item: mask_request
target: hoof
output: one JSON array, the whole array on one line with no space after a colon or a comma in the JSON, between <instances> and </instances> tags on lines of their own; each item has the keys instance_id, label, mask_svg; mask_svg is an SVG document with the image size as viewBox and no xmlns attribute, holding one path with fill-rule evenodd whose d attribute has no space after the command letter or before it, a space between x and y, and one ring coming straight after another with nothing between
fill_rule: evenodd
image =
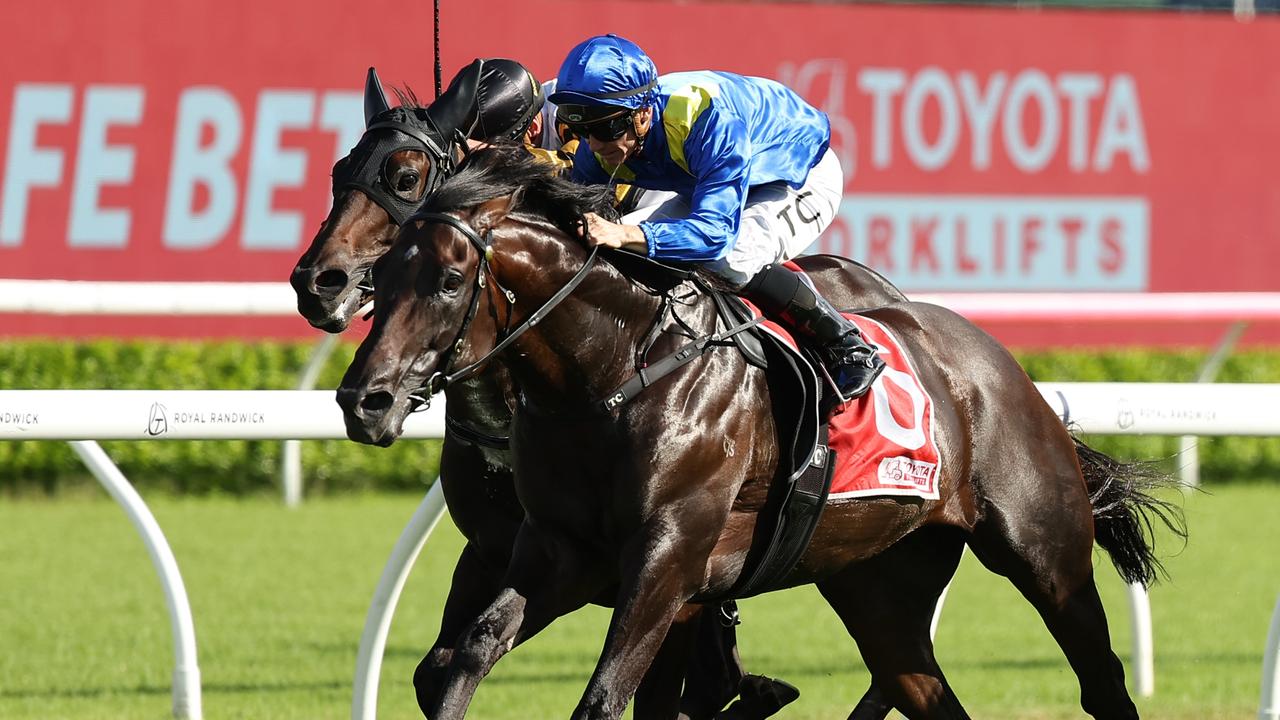
<instances>
[{"instance_id":1,"label":"hoof","mask_svg":"<svg viewBox=\"0 0 1280 720\"><path fill-rule=\"evenodd\" d=\"M773 716L783 707L797 699L801 693L796 687L784 681L758 675L744 675L739 686L739 699L722 712L716 716L716 720L759 720Z\"/></svg>"}]
</instances>

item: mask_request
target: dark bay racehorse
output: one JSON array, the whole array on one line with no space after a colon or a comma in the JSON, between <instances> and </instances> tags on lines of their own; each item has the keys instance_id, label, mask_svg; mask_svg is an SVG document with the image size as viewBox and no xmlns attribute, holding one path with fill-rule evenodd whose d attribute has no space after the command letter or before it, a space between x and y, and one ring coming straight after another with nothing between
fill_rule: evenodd
<instances>
[{"instance_id":1,"label":"dark bay racehorse","mask_svg":"<svg viewBox=\"0 0 1280 720\"><path fill-rule=\"evenodd\" d=\"M469 114L451 106L474 102L455 80L432 108L390 108L373 73L366 84L367 131L354 151L335 166L333 208L292 274L300 312L313 326L335 333L346 329L355 312L371 298L370 269L390 247L398 229L402 204L418 203L450 173L463 156L453 125L466 122ZM456 565L438 637L417 670L415 684L424 711L431 703L451 657L455 638L496 598L524 512L515 494L510 455L505 443L514 404L509 377L503 367L495 364L480 375L448 388L448 428L441 455L440 480L453 520L468 541ZM693 718L710 717L737 694L744 674L736 653L735 632L709 613L701 622L693 605L681 627L686 636L672 637L672 648L655 667L636 703L646 717L674 717L673 700L679 698L681 682L687 676L682 710ZM818 276L832 272L857 279L844 299L852 306L878 305L904 298L879 275L858 265L813 259L808 268ZM785 688L751 675L744 690L764 696L739 706L740 717L765 717L787 698ZM380 170L380 187L360 178L357 165ZM695 655L688 666L681 645L695 641ZM451 148L446 156L433 148Z\"/></svg>"},{"instance_id":2,"label":"dark bay racehorse","mask_svg":"<svg viewBox=\"0 0 1280 720\"><path fill-rule=\"evenodd\" d=\"M465 630L454 649L447 682L429 716L437 719L462 717L479 682L501 656L560 616L609 591L616 592L616 609L598 665L573 718L620 717L678 610L687 603L722 598L741 576L771 484L782 467L766 377L731 348L710 352L611 412L599 403L633 373L635 351L644 343L664 301L661 293L604 262L584 270L588 252L570 233L585 211L605 212L597 193L556 181L511 152L490 151L477 156L433 196L377 268L376 319L337 392L352 440L385 445L395 440L405 416L421 401L421 387L484 357L505 337L510 344L501 356L520 390L512 435L516 492L526 513L498 599ZM897 334L934 401L934 425L942 460L939 500L884 498L830 504L806 552L782 585L814 583L850 630L886 702L914 719L967 717L934 658L929 632L932 611L966 544L987 568L1008 578L1035 607L1079 678L1082 708L1095 717L1136 718L1093 580L1092 549L1095 537L1127 580L1151 582L1160 567L1142 530L1154 515L1182 532L1178 512L1144 491L1165 480L1091 450L1070 435L1011 356L992 338L951 311L925 304L897 303L866 313ZM665 319L654 357L686 342L685 332L715 332L715 309L706 297L692 299L681 285L677 319ZM815 275L822 291L839 304L845 267L830 266ZM580 272L584 280L545 316L541 306ZM884 717L885 703L861 703L851 717Z\"/></svg>"}]
</instances>

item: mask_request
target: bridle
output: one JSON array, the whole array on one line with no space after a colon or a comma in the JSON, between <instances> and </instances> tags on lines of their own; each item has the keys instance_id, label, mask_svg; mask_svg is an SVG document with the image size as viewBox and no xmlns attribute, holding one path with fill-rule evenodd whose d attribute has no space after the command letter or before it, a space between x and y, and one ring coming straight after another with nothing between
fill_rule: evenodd
<instances>
[{"instance_id":1,"label":"bridle","mask_svg":"<svg viewBox=\"0 0 1280 720\"><path fill-rule=\"evenodd\" d=\"M383 113L369 125L361 139L334 174L334 190L354 188L361 191L386 211L394 224L400 227L419 208L426 197L435 191L442 182L457 170L452 150L456 147L461 149L464 159L467 152L466 140L458 133L456 137L446 139L443 133L425 113L419 117L400 107ZM423 151L430 162L422 196L406 200L391 187L386 174L386 164L393 154L403 150Z\"/></svg>"},{"instance_id":2,"label":"bridle","mask_svg":"<svg viewBox=\"0 0 1280 720\"><path fill-rule=\"evenodd\" d=\"M524 321L513 330L505 328L498 331L498 341L492 349L482 357L461 369L451 372L452 366L465 343L469 330L478 310L481 291L487 288L485 276L489 276L508 303L507 320L509 324L516 300L514 293L500 286L491 266L493 228L487 229L482 237L466 222L450 214L438 212L420 212L411 217L408 221L448 225L462 234L480 254L468 309L454 339L444 352L438 364L438 370L432 374L425 384L409 394L409 398L419 404L412 413L430 408L431 397L451 384L471 378L481 371L489 362L522 335L540 322L581 284L595 263L599 252L599 246L593 247L583 265L567 283Z\"/></svg>"},{"instance_id":3,"label":"bridle","mask_svg":"<svg viewBox=\"0 0 1280 720\"><path fill-rule=\"evenodd\" d=\"M455 162L452 149L459 148L465 161L469 150L464 138L455 130L455 137L446 140L443 133L427 115L417 116L402 108L395 108L383 113L369 125L361 139L333 175L333 192L335 199L339 190L359 190L383 209L396 227L402 226L443 181L456 172L459 163ZM422 196L414 200L405 199L395 192L388 181L386 166L392 156L403 149L422 152L428 157L428 171ZM373 270L369 266L356 281L356 289L367 295L374 293Z\"/></svg>"}]
</instances>

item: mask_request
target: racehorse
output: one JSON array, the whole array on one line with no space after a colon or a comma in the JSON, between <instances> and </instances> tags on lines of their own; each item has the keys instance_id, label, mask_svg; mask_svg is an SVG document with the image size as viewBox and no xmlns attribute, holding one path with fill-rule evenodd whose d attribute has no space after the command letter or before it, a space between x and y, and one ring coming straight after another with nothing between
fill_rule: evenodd
<instances>
[{"instance_id":1,"label":"racehorse","mask_svg":"<svg viewBox=\"0 0 1280 720\"><path fill-rule=\"evenodd\" d=\"M315 327L331 332L345 331L356 311L369 300L373 288L368 276L373 265L391 246L407 203L419 202L447 177L464 155L460 143L453 143L450 154L439 154L434 148L449 147L455 124L468 114L451 106L475 102L457 81L427 110L408 102L392 110L374 73L366 81L366 132L353 152L334 167L333 208L291 275L300 313ZM427 710L444 676L456 638L497 595L524 512L516 498L506 437L512 414L513 397L506 369L497 364L476 377L448 388L448 428L441 455L440 478L452 518L468 542L457 562L438 637L417 670L414 681L420 705ZM746 676L736 653L735 631L710 614L700 620L696 606L687 609L682 636L673 638L667 660L657 663L636 704L649 716L675 716L671 703L680 698L680 684L688 674L681 710L692 718L711 717L739 692L740 685L751 700L739 706L739 717L766 717L789 699L787 687L757 676ZM859 288L847 298L855 304L880 304L904 298L885 278L859 265L824 263L856 277ZM688 669L680 646L694 641L695 655ZM362 168L378 168L377 181L359 177ZM809 266L818 275L823 271L821 263Z\"/></svg>"},{"instance_id":2,"label":"racehorse","mask_svg":"<svg viewBox=\"0 0 1280 720\"><path fill-rule=\"evenodd\" d=\"M735 586L759 543L757 522L783 464L766 375L730 348L710 351L621 405L600 402L635 372L634 355L650 343L655 356L717 330L716 304L682 284L665 289L620 272L616 261L597 263L575 236L584 212L608 212L598 193L550 177L513 151L482 152L428 200L378 266L374 323L336 393L352 440L387 446L399 435L404 418L437 388L475 372L498 354L519 388L511 437L517 495L526 513L499 596L458 638L444 688L427 714L437 719L462 717L479 682L505 652L608 589L616 589L615 609L601 657L573 718L618 718L631 698L674 616L685 603L719 600ZM1083 710L1098 718L1136 718L1093 579L1092 548L1096 537L1127 581L1151 582L1161 567L1144 532L1155 516L1185 536L1179 511L1148 491L1171 480L1096 452L1070 434L1010 354L986 333L946 308L900 301L864 313L896 334L934 403L933 423L942 460L937 500L880 498L832 503L826 509L806 551L779 587L814 583L855 639L885 703L863 702L850 717L883 717L888 704L912 718L967 718L934 657L929 629L933 608L967 544L987 568L1008 578L1036 608L1078 677ZM813 278L834 302L841 302L842 271L831 268Z\"/></svg>"}]
</instances>

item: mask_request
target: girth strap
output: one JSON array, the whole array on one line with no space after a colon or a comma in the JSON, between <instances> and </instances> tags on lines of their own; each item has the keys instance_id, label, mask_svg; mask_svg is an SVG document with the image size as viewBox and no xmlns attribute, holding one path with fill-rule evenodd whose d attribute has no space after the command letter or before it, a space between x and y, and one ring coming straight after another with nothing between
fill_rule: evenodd
<instances>
[{"instance_id":1,"label":"girth strap","mask_svg":"<svg viewBox=\"0 0 1280 720\"><path fill-rule=\"evenodd\" d=\"M836 462L836 453L828 447L828 426L824 423L819 430L818 443L809 464L783 495L767 546L754 568L749 567L735 587L727 593L727 598L744 598L777 588L800 559L808 546L826 503Z\"/></svg>"}]
</instances>

